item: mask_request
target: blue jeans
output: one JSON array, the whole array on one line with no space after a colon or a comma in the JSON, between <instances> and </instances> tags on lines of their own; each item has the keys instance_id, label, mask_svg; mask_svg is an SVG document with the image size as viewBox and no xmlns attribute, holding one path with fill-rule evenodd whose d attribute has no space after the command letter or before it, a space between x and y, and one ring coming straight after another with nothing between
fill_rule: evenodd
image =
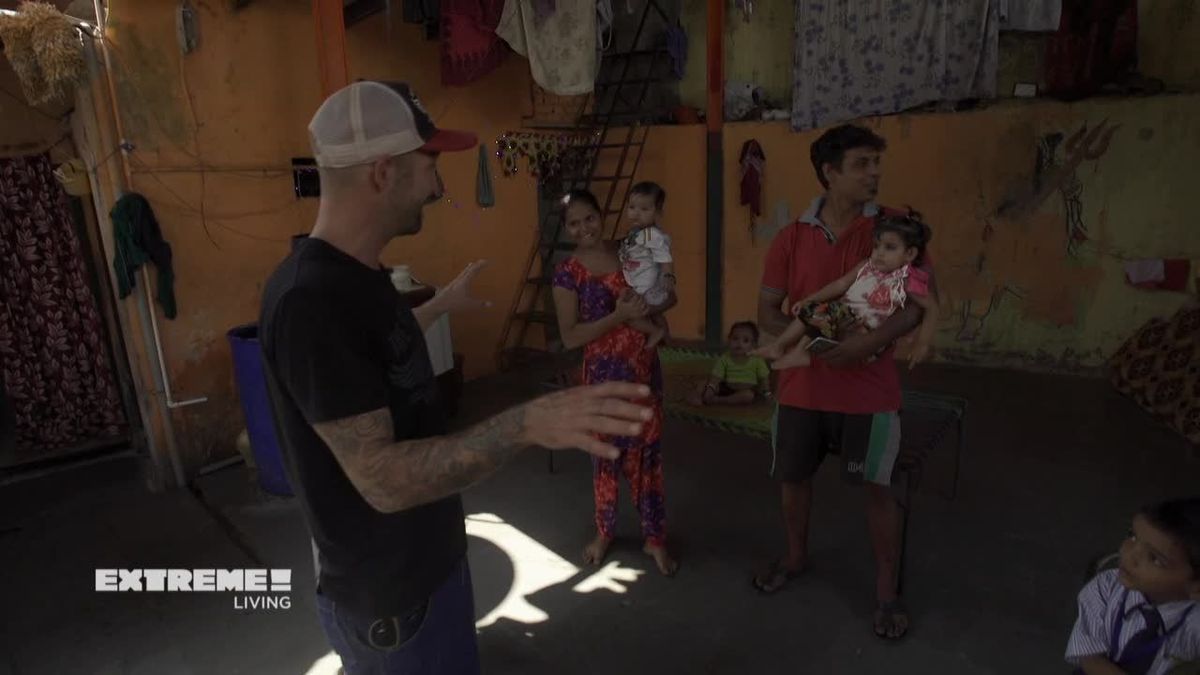
<instances>
[{"instance_id":1,"label":"blue jeans","mask_svg":"<svg viewBox=\"0 0 1200 675\"><path fill-rule=\"evenodd\" d=\"M365 617L350 613L323 594L317 593L317 607L323 629L332 647L341 658L345 675L477 675L480 671L475 631L473 593L469 569L465 559L456 566L442 586L435 590L426 603L403 615L383 617Z\"/></svg>"}]
</instances>

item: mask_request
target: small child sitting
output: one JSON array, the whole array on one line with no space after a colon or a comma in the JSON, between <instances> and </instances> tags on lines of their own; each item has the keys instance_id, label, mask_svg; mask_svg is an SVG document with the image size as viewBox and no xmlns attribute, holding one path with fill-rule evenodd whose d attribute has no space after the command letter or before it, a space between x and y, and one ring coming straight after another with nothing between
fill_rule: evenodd
<instances>
[{"instance_id":1,"label":"small child sitting","mask_svg":"<svg viewBox=\"0 0 1200 675\"><path fill-rule=\"evenodd\" d=\"M772 368L779 370L795 367L805 367L811 364L810 348L815 338L837 340L852 332L868 332L878 327L910 299L925 311L910 359L912 366L926 358L931 348L937 325L937 300L930 294L927 273L920 269L931 234L928 226L921 222L919 214L911 213L907 215L882 215L874 231L876 243L872 255L841 278L790 307L796 320L771 344L752 353L773 361Z\"/></svg>"},{"instance_id":2,"label":"small child sitting","mask_svg":"<svg viewBox=\"0 0 1200 675\"><path fill-rule=\"evenodd\" d=\"M641 182L632 186L626 210L626 218L631 228L621 242L618 253L625 279L632 289L644 298L649 310L646 316L627 322L631 327L647 335L646 349L652 350L669 336L668 322L663 314L676 285L670 237L660 228L666 196L665 190L654 182Z\"/></svg>"},{"instance_id":3,"label":"small child sitting","mask_svg":"<svg viewBox=\"0 0 1200 675\"><path fill-rule=\"evenodd\" d=\"M731 327L728 339L728 351L719 357L714 365L711 376L689 399L689 403L696 406L720 404L739 405L751 404L770 395L769 368L762 358L750 355L750 351L757 345L759 333L757 326L752 321L737 322Z\"/></svg>"},{"instance_id":4,"label":"small child sitting","mask_svg":"<svg viewBox=\"0 0 1200 675\"><path fill-rule=\"evenodd\" d=\"M1162 502L1144 509L1134 516L1130 535L1119 548L1119 568L1100 572L1083 588L1078 597L1078 617L1068 642L1066 660L1088 675L1109 674L1164 675L1180 664L1194 664L1200 657L1200 612L1195 611L1200 601L1200 497Z\"/></svg>"}]
</instances>

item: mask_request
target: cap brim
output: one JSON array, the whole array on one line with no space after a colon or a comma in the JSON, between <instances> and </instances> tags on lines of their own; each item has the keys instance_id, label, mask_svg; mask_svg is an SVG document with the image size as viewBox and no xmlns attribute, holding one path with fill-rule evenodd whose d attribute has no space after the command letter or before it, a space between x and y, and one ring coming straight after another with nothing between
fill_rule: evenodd
<instances>
[{"instance_id":1,"label":"cap brim","mask_svg":"<svg viewBox=\"0 0 1200 675\"><path fill-rule=\"evenodd\" d=\"M438 153L464 151L474 149L478 144L478 138L476 134L470 132L444 129L437 131L433 137L420 148L421 151Z\"/></svg>"}]
</instances>

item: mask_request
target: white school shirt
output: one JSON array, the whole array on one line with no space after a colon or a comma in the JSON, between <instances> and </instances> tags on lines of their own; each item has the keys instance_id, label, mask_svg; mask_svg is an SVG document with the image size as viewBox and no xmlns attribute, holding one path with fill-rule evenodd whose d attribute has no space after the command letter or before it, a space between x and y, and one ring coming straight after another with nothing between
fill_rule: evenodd
<instances>
[{"instance_id":1,"label":"white school shirt","mask_svg":"<svg viewBox=\"0 0 1200 675\"><path fill-rule=\"evenodd\" d=\"M1082 589L1078 597L1079 614L1068 643L1065 656L1070 664L1079 665L1083 657L1097 655L1109 656L1112 635L1119 613L1124 613L1124 621L1118 640L1122 649L1138 631L1146 627L1146 623L1138 609L1150 603L1140 592L1128 590L1118 581L1118 570L1107 570L1100 573ZM1163 621L1163 630L1169 632L1179 626L1165 641L1147 675L1164 675L1181 663L1200 659L1200 609L1187 610L1198 603L1191 601L1180 601L1156 606ZM1124 604L1119 603L1123 594L1125 598Z\"/></svg>"}]
</instances>

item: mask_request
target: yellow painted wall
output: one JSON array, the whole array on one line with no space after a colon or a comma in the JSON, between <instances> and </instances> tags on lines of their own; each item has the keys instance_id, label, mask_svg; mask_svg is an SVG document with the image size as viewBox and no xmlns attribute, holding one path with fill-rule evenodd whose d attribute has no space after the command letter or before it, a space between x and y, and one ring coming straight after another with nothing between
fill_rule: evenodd
<instances>
[{"instance_id":1,"label":"yellow painted wall","mask_svg":"<svg viewBox=\"0 0 1200 675\"><path fill-rule=\"evenodd\" d=\"M1076 369L1098 365L1149 317L1167 315L1187 300L1186 294L1135 290L1124 282L1122 267L1124 259L1162 257L1200 258L1200 233L1193 221L1193 195L1200 176L1193 157L1200 141L1200 95L1060 104L1000 105L985 111L956 115L902 115L871 120L869 124L889 140L881 199L887 205L917 207L934 227L933 251L942 292L943 319L937 344L944 358L995 365ZM1091 239L1074 258L1067 253L1066 206L1061 191L1055 191L1027 217L999 217L996 209L1009 198L1031 193L1038 139L1048 133L1065 132L1067 138L1084 125L1096 126L1105 120L1118 126L1106 154L1082 162L1074 173L1080 184L1081 219ZM764 205L768 214L784 199L797 216L819 191L807 155L816 133L793 134L784 123L759 124L727 125L725 155L732 158L746 139L758 138L768 158ZM737 165L727 162L725 199L724 316L727 323L753 315L768 236L751 243L745 207L737 205Z\"/></svg>"},{"instance_id":2,"label":"yellow painted wall","mask_svg":"<svg viewBox=\"0 0 1200 675\"><path fill-rule=\"evenodd\" d=\"M1139 21L1139 43L1138 48L1139 68L1145 75L1163 80L1169 87L1192 91L1200 90L1200 4L1192 0L1149 0L1138 3Z\"/></svg>"},{"instance_id":3,"label":"yellow painted wall","mask_svg":"<svg viewBox=\"0 0 1200 675\"><path fill-rule=\"evenodd\" d=\"M755 9L748 23L732 2L728 3L724 44L726 81L749 82L764 88L769 100L785 107L790 106L792 87L792 51L795 12L793 0L753 2ZM706 72L707 54L706 31L706 0L683 0L680 20L689 38L687 63L684 77L679 85L680 103L702 110L706 108Z\"/></svg>"}]
</instances>

